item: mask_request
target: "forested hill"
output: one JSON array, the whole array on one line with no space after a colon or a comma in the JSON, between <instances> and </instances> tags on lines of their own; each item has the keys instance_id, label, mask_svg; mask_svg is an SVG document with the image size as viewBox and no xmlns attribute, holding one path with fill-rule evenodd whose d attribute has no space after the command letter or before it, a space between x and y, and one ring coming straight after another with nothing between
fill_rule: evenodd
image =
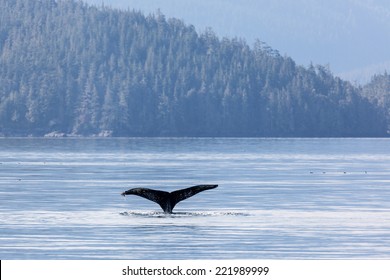
<instances>
[{"instance_id":1,"label":"forested hill","mask_svg":"<svg viewBox=\"0 0 390 280\"><path fill-rule=\"evenodd\" d=\"M291 58L282 56L259 40L252 48L239 39L220 39L211 31L199 34L194 28L176 19L166 19L163 15L145 16L138 12L116 10L104 7L92 7L76 1L32 0L0 0L0 134L5 136L18 135L42 136L52 132L77 135L158 136L386 136L387 126L385 113L386 109L362 94L362 90L332 75L327 67L319 66L304 67L296 65Z\"/></svg>"}]
</instances>

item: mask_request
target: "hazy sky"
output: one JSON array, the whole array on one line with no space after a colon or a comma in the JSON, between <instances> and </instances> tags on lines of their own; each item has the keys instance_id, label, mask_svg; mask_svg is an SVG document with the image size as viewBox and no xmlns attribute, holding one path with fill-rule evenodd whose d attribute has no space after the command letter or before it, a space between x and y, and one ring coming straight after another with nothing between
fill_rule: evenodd
<instances>
[{"instance_id":1,"label":"hazy sky","mask_svg":"<svg viewBox=\"0 0 390 280\"><path fill-rule=\"evenodd\" d=\"M315 64L329 64L332 71L352 80L356 79L362 81L375 72L383 72L386 67L390 65L390 1L386 0L270 0L86 0L86 2L100 5L104 2L108 6L134 9L143 11L147 14L156 12L159 8L167 17L174 17L184 20L186 24L193 24L200 33L207 27L211 27L219 36L238 37L245 38L250 45L258 38L284 54L290 56L300 64L307 65L311 62Z\"/></svg>"}]
</instances>

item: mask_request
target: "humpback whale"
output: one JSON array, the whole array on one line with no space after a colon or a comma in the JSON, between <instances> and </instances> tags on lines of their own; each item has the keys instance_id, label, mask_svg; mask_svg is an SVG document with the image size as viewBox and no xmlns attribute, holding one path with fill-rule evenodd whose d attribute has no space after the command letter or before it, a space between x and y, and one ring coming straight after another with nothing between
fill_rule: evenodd
<instances>
[{"instance_id":1,"label":"humpback whale","mask_svg":"<svg viewBox=\"0 0 390 280\"><path fill-rule=\"evenodd\" d=\"M165 213L171 214L173 209L177 203L190 197L200 192L211 189L215 188L219 185L199 185L195 186L170 192L163 191L159 190L155 190L147 188L133 188L126 191L121 194L122 196L131 195L137 195L152 201L160 205L164 212Z\"/></svg>"}]
</instances>

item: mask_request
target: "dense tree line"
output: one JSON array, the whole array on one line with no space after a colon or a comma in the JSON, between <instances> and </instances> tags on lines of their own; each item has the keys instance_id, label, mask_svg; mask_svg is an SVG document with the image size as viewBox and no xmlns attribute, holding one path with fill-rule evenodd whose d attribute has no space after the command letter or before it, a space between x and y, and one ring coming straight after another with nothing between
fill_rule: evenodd
<instances>
[{"instance_id":1,"label":"dense tree line","mask_svg":"<svg viewBox=\"0 0 390 280\"><path fill-rule=\"evenodd\" d=\"M78 135L153 136L387 136L386 110L349 83L333 76L329 69L323 66L299 67L290 57L284 57L261 41L257 41L251 48L244 40L219 38L210 30L198 34L194 27L176 19L167 19L161 14L146 16L139 12L117 10L105 7L93 7L77 1L33 0L0 0L0 135L43 135L53 132Z\"/></svg>"},{"instance_id":2,"label":"dense tree line","mask_svg":"<svg viewBox=\"0 0 390 280\"><path fill-rule=\"evenodd\" d=\"M362 95L366 97L373 104L374 104L377 109L382 111L385 116L387 125L387 130L390 134L390 75L386 72L382 75L376 75L372 77L371 82L366 85L362 88Z\"/></svg>"}]
</instances>

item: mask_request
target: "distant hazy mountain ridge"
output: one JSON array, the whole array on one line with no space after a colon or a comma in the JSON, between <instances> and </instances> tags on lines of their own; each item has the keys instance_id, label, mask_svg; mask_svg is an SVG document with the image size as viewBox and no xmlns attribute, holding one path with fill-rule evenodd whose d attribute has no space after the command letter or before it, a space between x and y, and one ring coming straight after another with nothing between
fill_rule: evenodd
<instances>
[{"instance_id":1,"label":"distant hazy mountain ridge","mask_svg":"<svg viewBox=\"0 0 390 280\"><path fill-rule=\"evenodd\" d=\"M138 12L116 10L104 7L96 8L74 1L54 1L0 0L0 135L53 135L155 136L387 136L387 107L370 97L371 91L358 88L336 77L324 66L300 67L291 58L282 56L259 40L252 48L239 39L220 39L210 30L200 34L178 19L166 19L164 15L146 16Z\"/></svg>"},{"instance_id":2,"label":"distant hazy mountain ridge","mask_svg":"<svg viewBox=\"0 0 390 280\"><path fill-rule=\"evenodd\" d=\"M258 38L279 50L282 55L286 54L292 57L299 64L307 66L311 61L325 65L329 64L332 71L339 76L352 82L357 81L362 84L367 83L374 74L383 74L386 69L390 72L390 53L388 49L390 42L390 0L296 0L292 1L286 0L175 0L105 0L104 4L123 9L131 8L139 9L147 14L154 13L159 9L167 16L182 19L186 22L195 25L196 29L202 31L211 26L219 36L236 37L245 38L250 45ZM102 0L84 0L90 3L102 5Z\"/></svg>"}]
</instances>

